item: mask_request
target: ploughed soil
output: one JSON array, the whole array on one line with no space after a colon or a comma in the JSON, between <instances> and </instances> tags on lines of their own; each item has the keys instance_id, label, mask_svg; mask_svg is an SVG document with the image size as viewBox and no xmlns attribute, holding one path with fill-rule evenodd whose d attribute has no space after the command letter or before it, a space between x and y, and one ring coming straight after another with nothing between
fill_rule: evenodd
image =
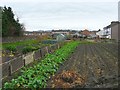
<instances>
[{"instance_id":1,"label":"ploughed soil","mask_svg":"<svg viewBox=\"0 0 120 90\"><path fill-rule=\"evenodd\" d=\"M96 44L81 44L76 48L75 52L73 52L69 59L65 61L63 65L61 65L59 69L55 75L56 76L52 76L48 82L48 86L46 87L53 88L118 88L118 79L120 76L118 76L118 45L114 43L98 43Z\"/></svg>"}]
</instances>

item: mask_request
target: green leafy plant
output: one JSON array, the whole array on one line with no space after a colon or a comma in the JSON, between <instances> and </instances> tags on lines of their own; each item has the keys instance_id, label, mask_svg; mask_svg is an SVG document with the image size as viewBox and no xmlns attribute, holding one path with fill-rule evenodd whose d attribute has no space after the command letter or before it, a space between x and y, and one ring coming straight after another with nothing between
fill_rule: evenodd
<instances>
[{"instance_id":1,"label":"green leafy plant","mask_svg":"<svg viewBox=\"0 0 120 90\"><path fill-rule=\"evenodd\" d=\"M11 51L16 51L17 50L15 46L13 45L9 45L4 49Z\"/></svg>"},{"instance_id":2,"label":"green leafy plant","mask_svg":"<svg viewBox=\"0 0 120 90\"><path fill-rule=\"evenodd\" d=\"M32 51L39 49L38 48L31 46L27 46L22 49L22 53L25 54Z\"/></svg>"},{"instance_id":3,"label":"green leafy plant","mask_svg":"<svg viewBox=\"0 0 120 90\"><path fill-rule=\"evenodd\" d=\"M67 60L68 57L76 47L76 46L80 43L76 41L72 41L65 45L61 48L57 50L52 54L47 54L43 60L41 60L41 62L36 65L32 66L34 67L25 68L21 71L22 73L23 74L16 79L12 79L12 81L10 82L6 82L4 85L4 87L5 89L10 88L33 88L31 89L38 88L45 88L47 84L46 85L47 80L51 77L52 74L53 76L58 69L60 65L61 64L66 60ZM28 52L30 48L31 51L34 49L31 47L27 47L26 51L24 52Z\"/></svg>"},{"instance_id":4,"label":"green leafy plant","mask_svg":"<svg viewBox=\"0 0 120 90\"><path fill-rule=\"evenodd\" d=\"M2 48L4 49L10 46L16 46L14 47L20 46L24 46L22 45L26 46L34 44L38 44L40 42L37 40L23 40L25 41L20 41L8 43L2 43Z\"/></svg>"}]
</instances>

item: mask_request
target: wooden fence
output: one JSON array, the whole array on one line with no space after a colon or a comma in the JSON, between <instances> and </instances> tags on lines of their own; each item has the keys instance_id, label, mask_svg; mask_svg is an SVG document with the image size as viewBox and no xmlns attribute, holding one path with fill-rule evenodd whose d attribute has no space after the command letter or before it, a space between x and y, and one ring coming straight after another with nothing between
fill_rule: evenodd
<instances>
[{"instance_id":1,"label":"wooden fence","mask_svg":"<svg viewBox=\"0 0 120 90\"><path fill-rule=\"evenodd\" d=\"M36 60L39 60L43 57L48 53L52 53L57 49L59 49L62 45L63 47L64 43L63 44L59 43L60 44L55 44L51 46L47 46L39 49L39 50L32 52L29 53L25 55L20 55L20 56L6 62L2 62L4 63L0 64L0 67L2 67L2 79L6 78L7 77L12 75L12 74L20 69L25 66L31 63Z\"/></svg>"}]
</instances>

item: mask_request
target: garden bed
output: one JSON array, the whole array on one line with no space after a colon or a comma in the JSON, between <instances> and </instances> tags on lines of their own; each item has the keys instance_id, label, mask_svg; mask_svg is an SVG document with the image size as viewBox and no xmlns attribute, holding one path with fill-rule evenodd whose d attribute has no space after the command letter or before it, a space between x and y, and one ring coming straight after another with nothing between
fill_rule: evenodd
<instances>
[{"instance_id":1,"label":"garden bed","mask_svg":"<svg viewBox=\"0 0 120 90\"><path fill-rule=\"evenodd\" d=\"M49 79L48 83L48 87L55 88L60 86L64 88L64 86L64 85L60 84L58 86L58 82L55 83L54 80L58 79L59 80L60 75L63 74L64 71L75 71L84 78L85 76L85 83L84 88L117 88L118 86L118 56L117 58L118 52L118 48L117 44L104 43L81 43L77 48L75 51L67 61L66 60L57 71L57 72L53 77L52 79ZM69 84L65 85L65 86L66 87L73 88L69 86ZM79 85L79 88L83 88L82 86L80 87Z\"/></svg>"},{"instance_id":2,"label":"garden bed","mask_svg":"<svg viewBox=\"0 0 120 90\"><path fill-rule=\"evenodd\" d=\"M32 67L26 68L22 68L24 69L20 72L23 74L16 79L12 79L10 82L6 82L3 87L6 88L41 88L46 87L47 81L50 77L51 75L55 75L54 74L57 70L60 67L58 66L64 62L62 61L65 61L73 50L74 50L79 43L80 42L69 42L69 43L65 45L61 48L57 50L52 54L47 54L43 60L41 60L41 62L37 64Z\"/></svg>"},{"instance_id":3,"label":"garden bed","mask_svg":"<svg viewBox=\"0 0 120 90\"><path fill-rule=\"evenodd\" d=\"M68 70L70 71L62 71L62 73L60 73L56 76L54 76L51 78L51 82L49 82L47 87L50 88L83 88L85 85L85 76L84 79L82 75L81 77L77 72L70 70L72 71Z\"/></svg>"}]
</instances>

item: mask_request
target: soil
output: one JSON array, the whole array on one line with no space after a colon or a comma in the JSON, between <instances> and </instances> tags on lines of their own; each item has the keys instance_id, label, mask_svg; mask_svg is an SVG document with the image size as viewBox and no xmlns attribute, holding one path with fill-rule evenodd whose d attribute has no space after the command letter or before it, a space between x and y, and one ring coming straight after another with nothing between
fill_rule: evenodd
<instances>
[{"instance_id":1,"label":"soil","mask_svg":"<svg viewBox=\"0 0 120 90\"><path fill-rule=\"evenodd\" d=\"M78 73L79 73L79 75L85 78L86 78L84 85L84 88L117 88L118 86L118 76L119 78L118 73L118 46L117 44L107 43L99 43L95 44L81 44L77 47L75 51L68 60L65 61L63 65L61 65L59 69L53 78L52 76L51 78L48 82L48 87L50 87L51 88L53 84L52 82L56 79L55 78L61 77L60 76L66 69L66 73L68 71L74 71ZM79 88L83 88L83 86L79 86ZM51 87L49 86L51 85ZM70 86L69 88L71 88Z\"/></svg>"},{"instance_id":2,"label":"soil","mask_svg":"<svg viewBox=\"0 0 120 90\"><path fill-rule=\"evenodd\" d=\"M48 87L57 88L73 88L80 87L84 87L85 83L85 77L80 76L77 72L70 70L72 71L61 71L63 72L57 75L58 76L53 76L50 84L48 84Z\"/></svg>"}]
</instances>

